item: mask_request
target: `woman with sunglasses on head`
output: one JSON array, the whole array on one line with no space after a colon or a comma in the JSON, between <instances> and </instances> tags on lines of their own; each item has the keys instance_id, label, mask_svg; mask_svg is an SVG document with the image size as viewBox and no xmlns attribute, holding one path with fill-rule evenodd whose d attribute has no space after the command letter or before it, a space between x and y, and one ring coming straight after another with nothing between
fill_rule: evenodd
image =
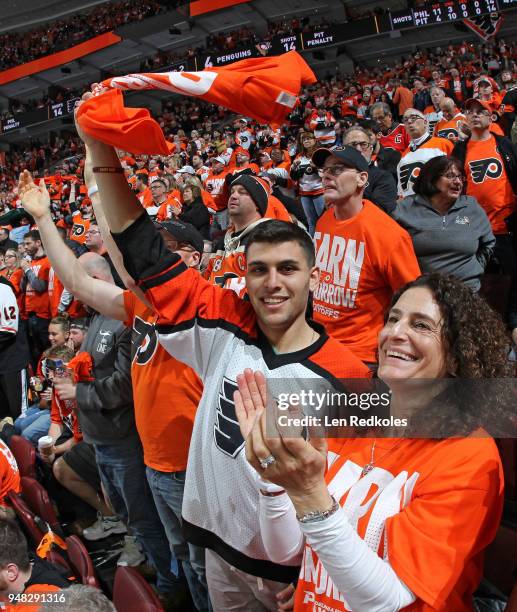
<instances>
[{"instance_id":1,"label":"woman with sunglasses on head","mask_svg":"<svg viewBox=\"0 0 517 612\"><path fill-rule=\"evenodd\" d=\"M405 285L394 296L378 339L379 377L390 389L390 415L399 418L404 427L353 430L325 432L329 439L315 437L316 429L309 427L309 440L280 423L280 414L304 414L291 405L287 413L270 403L264 374L248 370L237 376L239 390L235 395L236 412L246 444L246 458L258 472L259 518L265 548L272 561L302 565L293 607L296 612L320 610L367 612L408 609L415 611L465 612L474 610L473 594L482 576L484 550L494 538L499 525L503 503L503 472L498 450L489 433L510 435L513 402L504 400L505 381L493 380L513 375L507 358L509 341L503 324L487 303L454 278L432 273Z\"/></svg>"},{"instance_id":2,"label":"woman with sunglasses on head","mask_svg":"<svg viewBox=\"0 0 517 612\"><path fill-rule=\"evenodd\" d=\"M481 278L494 250L495 240L487 215L475 198L463 195L464 175L460 164L457 160L444 156L432 158L423 166L413 186L415 194L405 198L398 203L392 217L410 234L422 273L439 272L452 275L463 282L475 292L479 291L481 284Z\"/></svg>"},{"instance_id":3,"label":"woman with sunglasses on head","mask_svg":"<svg viewBox=\"0 0 517 612\"><path fill-rule=\"evenodd\" d=\"M20 266L20 261L21 257L18 251L9 247L5 252L4 261L5 267L0 272L1 275L8 279L13 287L18 303L18 305L21 309L21 291L20 286L23 275L23 271Z\"/></svg>"}]
</instances>

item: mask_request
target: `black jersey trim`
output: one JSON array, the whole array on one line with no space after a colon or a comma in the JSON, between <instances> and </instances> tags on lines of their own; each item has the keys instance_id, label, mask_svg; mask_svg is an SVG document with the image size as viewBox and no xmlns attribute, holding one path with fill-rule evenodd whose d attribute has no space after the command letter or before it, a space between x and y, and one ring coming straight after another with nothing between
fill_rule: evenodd
<instances>
[{"instance_id":1,"label":"black jersey trim","mask_svg":"<svg viewBox=\"0 0 517 612\"><path fill-rule=\"evenodd\" d=\"M300 570L299 566L280 565L267 560L254 559L233 548L212 532L192 524L183 518L182 521L182 528L183 534L187 541L198 546L211 549L232 566L246 573L265 579L283 583L290 583L297 580Z\"/></svg>"}]
</instances>

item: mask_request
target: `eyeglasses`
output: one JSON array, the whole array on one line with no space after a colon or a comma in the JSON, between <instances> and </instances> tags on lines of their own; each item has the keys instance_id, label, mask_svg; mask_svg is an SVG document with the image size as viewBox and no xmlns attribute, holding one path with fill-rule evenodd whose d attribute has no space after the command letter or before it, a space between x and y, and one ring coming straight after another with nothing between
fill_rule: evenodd
<instances>
[{"instance_id":1,"label":"eyeglasses","mask_svg":"<svg viewBox=\"0 0 517 612\"><path fill-rule=\"evenodd\" d=\"M321 178L325 175L330 175L336 177L346 171L352 171L357 172L357 170L353 168L342 166L344 165L333 165L318 169L318 174Z\"/></svg>"},{"instance_id":2,"label":"eyeglasses","mask_svg":"<svg viewBox=\"0 0 517 612\"><path fill-rule=\"evenodd\" d=\"M466 111L465 111L467 115L489 116L491 115L491 112L485 109L466 109Z\"/></svg>"},{"instance_id":3,"label":"eyeglasses","mask_svg":"<svg viewBox=\"0 0 517 612\"><path fill-rule=\"evenodd\" d=\"M16 255L12 254L10 255L6 254L5 257L6 258L16 258Z\"/></svg>"},{"instance_id":4,"label":"eyeglasses","mask_svg":"<svg viewBox=\"0 0 517 612\"><path fill-rule=\"evenodd\" d=\"M464 178L462 175L450 173L446 173L448 174L441 175L446 179L451 181L458 180L462 183L466 180Z\"/></svg>"},{"instance_id":5,"label":"eyeglasses","mask_svg":"<svg viewBox=\"0 0 517 612\"><path fill-rule=\"evenodd\" d=\"M424 117L423 117L419 115L410 115L406 117L403 117L403 123L406 124L410 124L415 122L418 120L424 120Z\"/></svg>"},{"instance_id":6,"label":"eyeglasses","mask_svg":"<svg viewBox=\"0 0 517 612\"><path fill-rule=\"evenodd\" d=\"M348 143L348 146L350 146L354 148L359 148L364 151L367 150L372 147L371 143L364 141L360 141L362 142L352 142Z\"/></svg>"},{"instance_id":7,"label":"eyeglasses","mask_svg":"<svg viewBox=\"0 0 517 612\"><path fill-rule=\"evenodd\" d=\"M85 232L85 235L91 234L89 235L96 234L100 234L100 231L98 230L89 230Z\"/></svg>"}]
</instances>

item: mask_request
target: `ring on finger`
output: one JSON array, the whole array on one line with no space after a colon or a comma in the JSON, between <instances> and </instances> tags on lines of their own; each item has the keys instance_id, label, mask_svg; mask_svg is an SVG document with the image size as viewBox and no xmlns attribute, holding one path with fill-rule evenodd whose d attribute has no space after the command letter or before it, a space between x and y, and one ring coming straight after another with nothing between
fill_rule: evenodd
<instances>
[{"instance_id":1,"label":"ring on finger","mask_svg":"<svg viewBox=\"0 0 517 612\"><path fill-rule=\"evenodd\" d=\"M271 465L276 462L276 458L271 454L270 455L263 459L259 459L260 464L262 469L266 469Z\"/></svg>"}]
</instances>

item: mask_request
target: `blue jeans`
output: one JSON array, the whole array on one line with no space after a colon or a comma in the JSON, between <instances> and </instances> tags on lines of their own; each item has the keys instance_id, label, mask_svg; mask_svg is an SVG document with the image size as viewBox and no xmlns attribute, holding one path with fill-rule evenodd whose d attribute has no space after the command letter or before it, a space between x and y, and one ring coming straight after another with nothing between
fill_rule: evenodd
<instances>
[{"instance_id":1,"label":"blue jeans","mask_svg":"<svg viewBox=\"0 0 517 612\"><path fill-rule=\"evenodd\" d=\"M106 492L116 514L125 522L140 544L157 573L157 588L163 592L172 592L181 581L171 573L171 554L164 529L156 509L146 477L141 444L139 438L129 438L110 445L94 444L99 473Z\"/></svg>"},{"instance_id":2,"label":"blue jeans","mask_svg":"<svg viewBox=\"0 0 517 612\"><path fill-rule=\"evenodd\" d=\"M181 514L185 481L185 471L167 473L158 471L148 467L146 469L147 477L161 521L164 526L170 546L174 556L181 561L184 573L186 577L193 601L199 612L211 609L208 597L208 592L205 573L205 549L186 542L181 531Z\"/></svg>"},{"instance_id":3,"label":"blue jeans","mask_svg":"<svg viewBox=\"0 0 517 612\"><path fill-rule=\"evenodd\" d=\"M20 415L14 422L14 426L17 434L20 435L22 431L42 414L42 410L36 405L31 405L26 411L24 415Z\"/></svg>"},{"instance_id":4,"label":"blue jeans","mask_svg":"<svg viewBox=\"0 0 517 612\"><path fill-rule=\"evenodd\" d=\"M304 211L309 225L308 230L311 237L314 235L315 227L317 221L324 211L325 207L324 195L318 196L300 196L302 206Z\"/></svg>"},{"instance_id":5,"label":"blue jeans","mask_svg":"<svg viewBox=\"0 0 517 612\"><path fill-rule=\"evenodd\" d=\"M37 410L37 412L32 413L33 408L29 408L26 414L26 416L16 420L15 424L15 428L21 430L21 435L36 446L40 437L47 435L51 424L50 411L48 410Z\"/></svg>"}]
</instances>

